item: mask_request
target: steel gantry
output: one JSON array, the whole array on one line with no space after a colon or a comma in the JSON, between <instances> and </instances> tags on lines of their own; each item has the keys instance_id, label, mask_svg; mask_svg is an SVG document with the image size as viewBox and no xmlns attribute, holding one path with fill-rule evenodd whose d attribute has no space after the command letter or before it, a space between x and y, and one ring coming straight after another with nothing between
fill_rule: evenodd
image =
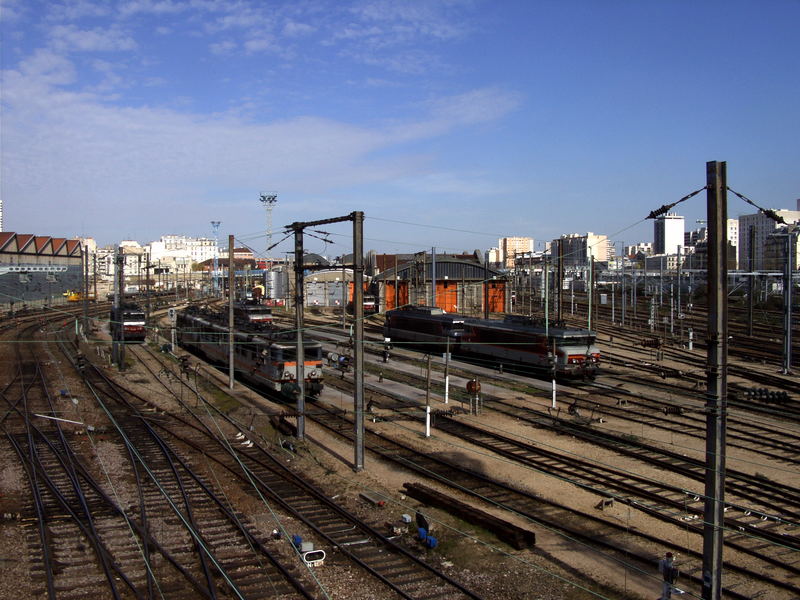
<instances>
[{"instance_id":1,"label":"steel gantry","mask_svg":"<svg viewBox=\"0 0 800 600\"><path fill-rule=\"evenodd\" d=\"M306 228L322 225L349 221L353 221L353 250L354 262L350 266L353 270L353 315L354 319L353 330L354 421L355 435L354 462L354 470L361 471L364 467L364 430L363 333L363 230L364 212L355 211L345 216L306 222L295 222L285 228L294 232L295 238L294 266L295 276L296 350L296 382L299 387L297 402L297 439L304 440L305 418L304 353L302 333L304 328L304 271L328 269L325 265L303 265L303 233Z\"/></svg>"}]
</instances>

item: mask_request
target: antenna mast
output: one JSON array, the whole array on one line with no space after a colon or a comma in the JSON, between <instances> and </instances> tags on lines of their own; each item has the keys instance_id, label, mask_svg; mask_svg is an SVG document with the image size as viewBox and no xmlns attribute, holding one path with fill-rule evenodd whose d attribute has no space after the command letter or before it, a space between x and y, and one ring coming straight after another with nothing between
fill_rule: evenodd
<instances>
[{"instance_id":1,"label":"antenna mast","mask_svg":"<svg viewBox=\"0 0 800 600\"><path fill-rule=\"evenodd\" d=\"M274 206L277 202L277 192L262 192L260 195L260 201L266 209L267 217L267 250L265 254L265 260L269 258L266 254L270 251L272 244L272 211Z\"/></svg>"}]
</instances>

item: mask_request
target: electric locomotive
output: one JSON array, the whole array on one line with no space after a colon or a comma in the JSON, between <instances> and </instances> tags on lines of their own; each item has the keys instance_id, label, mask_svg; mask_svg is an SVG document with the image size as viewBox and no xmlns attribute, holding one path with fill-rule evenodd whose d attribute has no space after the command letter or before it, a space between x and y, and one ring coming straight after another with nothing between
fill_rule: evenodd
<instances>
[{"instance_id":1,"label":"electric locomotive","mask_svg":"<svg viewBox=\"0 0 800 600\"><path fill-rule=\"evenodd\" d=\"M248 324L257 323L261 324L266 323L271 323L273 319L272 311L271 307L263 305L256 301L248 300L234 305L234 318L244 324Z\"/></svg>"},{"instance_id":2,"label":"electric locomotive","mask_svg":"<svg viewBox=\"0 0 800 600\"><path fill-rule=\"evenodd\" d=\"M146 329L146 321L144 311L136 304L127 302L123 302L116 308L112 307L110 314L110 331L112 338L116 340L124 338L124 343L139 343L145 341Z\"/></svg>"},{"instance_id":3,"label":"electric locomotive","mask_svg":"<svg viewBox=\"0 0 800 600\"><path fill-rule=\"evenodd\" d=\"M465 320L463 316L446 313L442 308L423 306L409 306L391 310L385 312L384 337L390 338L391 342L408 342L412 344L424 344L427 350L436 350L449 348L452 352L457 350L465 333Z\"/></svg>"},{"instance_id":4,"label":"electric locomotive","mask_svg":"<svg viewBox=\"0 0 800 600\"><path fill-rule=\"evenodd\" d=\"M297 353L294 333L281 330L275 327L266 327L257 333L234 331L234 367L236 376L259 388L270 390L281 395L287 400L294 400L299 388L296 384ZM204 356L215 363L227 366L229 359L229 330L222 314L205 311L186 310L178 313L177 332L179 345ZM304 386L306 398L316 399L323 389L322 346L319 342L304 339Z\"/></svg>"},{"instance_id":5,"label":"electric locomotive","mask_svg":"<svg viewBox=\"0 0 800 600\"><path fill-rule=\"evenodd\" d=\"M461 346L462 352L503 363L519 364L543 372L550 372L559 377L574 377L595 378L599 367L600 352L596 344L596 333L590 330L559 327L545 327L539 322L527 317L516 315L507 315L503 321L484 319L467 319L466 325L468 332L462 339Z\"/></svg>"}]
</instances>

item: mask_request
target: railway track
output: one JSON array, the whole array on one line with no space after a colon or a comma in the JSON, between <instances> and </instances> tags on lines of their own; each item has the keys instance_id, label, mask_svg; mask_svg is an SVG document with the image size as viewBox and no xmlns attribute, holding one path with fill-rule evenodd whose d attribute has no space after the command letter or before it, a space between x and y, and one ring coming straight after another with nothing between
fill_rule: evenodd
<instances>
[{"instance_id":1,"label":"railway track","mask_svg":"<svg viewBox=\"0 0 800 600\"><path fill-rule=\"evenodd\" d=\"M18 344L21 372L38 375L39 381L22 381L23 396L18 403L4 393L9 413L3 425L7 442L16 454L31 486L31 499L22 518L37 525L28 537L34 582L48 598L81 598L102 595L114 598L181 598L264 597L267 589L270 597L315 598L289 571L266 548L266 544L241 515L235 515L186 460L154 433L140 413L133 412L121 394L111 389L99 370L87 369L87 389L104 408L109 419L97 427L132 459L104 480L97 477L97 465L86 452L86 441L96 434L70 436L56 419L43 420L44 426L32 421L33 413L58 414L57 407L46 391L52 387L44 375L32 344Z\"/></svg>"},{"instance_id":2,"label":"railway track","mask_svg":"<svg viewBox=\"0 0 800 600\"><path fill-rule=\"evenodd\" d=\"M203 405L235 432L226 439L219 438L197 414L191 421L173 413L162 425L160 417L152 423L180 443L193 448L226 469L233 476L256 498L266 498L303 523L317 536L317 540L324 547L336 550L338 557L346 557L372 577L402 598L479 598L481 597L436 568L329 498L325 493L286 467L285 463L263 447L257 437L251 434L245 426L234 421L196 394ZM139 348L136 353L147 352L153 360L157 358L149 349ZM183 407L187 412L193 409L184 402Z\"/></svg>"},{"instance_id":3,"label":"railway track","mask_svg":"<svg viewBox=\"0 0 800 600\"><path fill-rule=\"evenodd\" d=\"M616 470L546 452L541 448L456 423L452 418L440 415L436 417L436 428L446 430L458 439L469 441L515 462L520 462L535 470L566 478L592 492L619 500L673 525L702 536L702 486L704 479L704 463L691 461L676 453L666 453L657 448L641 444L637 446L629 440L598 432L589 427L579 428L544 413L537 414L521 410L520 406L485 397L485 408L497 410L537 427L545 426L592 443L604 445L613 450L649 463L657 467L682 474L694 483L695 490L671 486ZM787 563L785 553L800 550L800 541L790 533L799 519L797 499L800 491L758 478L731 471L729 479L729 499L735 495L762 508L756 510L752 504L730 502L727 541L729 547L762 562L762 571L758 573L746 571L747 577L763 581L778 569L784 573L785 589L794 593L800 591L786 582L799 573L797 565ZM695 564L691 571L699 572L702 557L695 555ZM381 392L370 386L372 398ZM408 403L400 407L407 416ZM385 377L392 377L391 373L384 372Z\"/></svg>"},{"instance_id":4,"label":"railway track","mask_svg":"<svg viewBox=\"0 0 800 600\"><path fill-rule=\"evenodd\" d=\"M384 459L441 484L455 493L465 494L480 504L503 509L524 517L534 524L567 536L590 549L600 550L621 562L627 562L643 575L652 570L652 564L666 547L674 549L674 545L667 546L662 538L637 531L636 536L640 544L638 548L631 549L630 539L631 531L627 526L580 512L470 470L455 462L431 456L397 440L377 435L367 430L365 444L370 451ZM333 408L315 411L313 420L331 432L352 441L352 422ZM688 548L681 548L681 553L688 558L682 569L695 592L699 594L701 579L699 572L702 555ZM740 575L768 588L775 586L770 575L731 566ZM739 599L750 598L749 593L741 593L733 589L726 589L725 597ZM783 592L797 592L795 587L784 583L777 586Z\"/></svg>"},{"instance_id":5,"label":"railway track","mask_svg":"<svg viewBox=\"0 0 800 600\"><path fill-rule=\"evenodd\" d=\"M743 580L732 583L738 590L728 589L728 597L748 597L746 593L742 594L738 591L752 585L752 581L763 583L769 580L770 576L763 573L770 568L779 568L784 572L782 581L768 582L782 591L797 594L799 590L788 580L797 575L797 567L786 560L786 554L792 555L798 548L798 541L778 529L794 525L797 515L788 512L780 515L771 510L772 506L755 509L750 508L745 504L733 505L729 508L738 513L736 519L732 518L728 520L729 532L729 545L737 551L763 561L767 566L759 567L762 571L752 571L747 567L736 567ZM698 527L690 522L695 521L702 512L699 508L700 494L679 488L669 490L662 490L659 501L669 509L680 512L687 517L687 521L674 524L684 529L692 528L698 533ZM768 486L763 481L756 479L741 486L740 491L745 497L749 494L753 502L769 502L766 496L773 494L772 500L786 502L786 496L798 496L798 490L773 489L770 481ZM620 483L602 492L611 495L629 494L627 501L621 496L622 500L638 506L642 504L642 497L647 498L640 486L645 486L648 482L640 481L638 486L633 486L627 489ZM672 457L666 463L663 454L659 449L655 449L650 459L644 458L648 451L642 450L637 457L662 468L666 466L671 470L681 472L679 465L682 460L685 468L685 459L679 455ZM519 455L529 452L529 449L505 447L491 450L499 454L506 452L506 458L519 460ZM589 474L585 474L587 487L596 488L602 485L610 485L607 480L603 483L589 478ZM694 565L689 567L691 573L699 572L700 556L694 552ZM519 419L520 407L512 405L507 414ZM385 366L381 367L385 376L392 378L391 369ZM351 429L352 424L348 422L341 430L346 433ZM541 417L543 421L552 422L552 416L546 414ZM783 450L791 451L790 444L783 444ZM470 438L462 430L459 439ZM702 481L704 465L700 465L701 471L700 481ZM594 436L584 438L594 443ZM625 474L616 474L619 479L625 478ZM687 508L687 503L694 503L695 506ZM461 491L467 492L469 486L465 486ZM574 431L570 430L566 432L574 436ZM336 329L336 334L341 335L341 330ZM335 431L335 427L329 426L330 431ZM427 466L419 471L427 471ZM686 477L695 477L686 473ZM473 436L479 435L472 431ZM439 417L440 422L445 417ZM692 553L687 549L687 555ZM648 560L644 558L643 565ZM456 484L455 488L462 489ZM588 470L584 467L584 474ZM334 335L332 330L329 335Z\"/></svg>"}]
</instances>

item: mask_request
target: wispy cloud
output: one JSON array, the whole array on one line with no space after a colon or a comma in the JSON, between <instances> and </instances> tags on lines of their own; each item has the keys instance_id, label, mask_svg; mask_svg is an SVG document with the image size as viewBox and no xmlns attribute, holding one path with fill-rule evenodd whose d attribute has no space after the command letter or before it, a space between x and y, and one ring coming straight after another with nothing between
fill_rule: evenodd
<instances>
[{"instance_id":1,"label":"wispy cloud","mask_svg":"<svg viewBox=\"0 0 800 600\"><path fill-rule=\"evenodd\" d=\"M230 200L232 191L259 189L265 181L298 194L327 193L331 190L388 181L401 181L429 168L423 158L399 151L406 142L437 137L459 127L500 117L513 109L518 99L502 90L485 89L427 103L428 115L391 127L363 127L340 121L310 116L259 122L228 114L213 116L147 107L117 107L103 103L97 96L58 90L75 79L71 61L51 52L39 51L16 70L5 72L3 189L10 197L30 199L30 211L47 198L61 197L68 201L52 209L46 216L54 225L74 219L76 201L88 209L102 211L116 205L116 218L123 213L136 231L135 219L145 222L150 214L169 204L171 211L185 210L187 215L195 214L197 201L223 205ZM426 188L457 191L452 179L428 179ZM95 60L94 69L114 77L114 64ZM392 158L380 158L385 150L391 150ZM140 207L135 211L125 211L127 205Z\"/></svg>"},{"instance_id":2,"label":"wispy cloud","mask_svg":"<svg viewBox=\"0 0 800 600\"><path fill-rule=\"evenodd\" d=\"M4 22L8 23L12 23L22 18L22 17L27 11L27 7L23 0L0 0L0 13Z\"/></svg>"},{"instance_id":3,"label":"wispy cloud","mask_svg":"<svg viewBox=\"0 0 800 600\"><path fill-rule=\"evenodd\" d=\"M451 1L439 2L427 0L416 0L404 2L397 2L390 0L366 0L357 3L349 11L366 25L375 24L371 29L379 28L385 40L393 42L406 41L414 37L421 36L444 40L462 37L468 33L470 28L463 19L461 11L473 2L455 2Z\"/></svg>"},{"instance_id":4,"label":"wispy cloud","mask_svg":"<svg viewBox=\"0 0 800 600\"><path fill-rule=\"evenodd\" d=\"M306 36L315 32L317 28L306 23L290 20L285 22L282 31L285 36L292 38Z\"/></svg>"},{"instance_id":5,"label":"wispy cloud","mask_svg":"<svg viewBox=\"0 0 800 600\"><path fill-rule=\"evenodd\" d=\"M140 14L152 14L157 15L174 14L191 9L190 3L170 0L130 0L120 4L118 13L124 17L128 17Z\"/></svg>"},{"instance_id":6,"label":"wispy cloud","mask_svg":"<svg viewBox=\"0 0 800 600\"><path fill-rule=\"evenodd\" d=\"M61 2L54 2L48 3L46 19L52 22L66 22L75 21L86 18L95 18L109 16L112 12L112 6L108 2L104 2L93 0L65 0Z\"/></svg>"},{"instance_id":7,"label":"wispy cloud","mask_svg":"<svg viewBox=\"0 0 800 600\"><path fill-rule=\"evenodd\" d=\"M219 55L230 55L237 49L238 45L234 42L230 40L223 40L223 41L212 43L209 47L212 54Z\"/></svg>"},{"instance_id":8,"label":"wispy cloud","mask_svg":"<svg viewBox=\"0 0 800 600\"><path fill-rule=\"evenodd\" d=\"M56 25L50 31L51 44L54 48L63 51L97 52L102 51L122 51L133 50L137 48L137 44L135 40L121 31L117 26L105 29L97 28L90 30L82 30L73 25Z\"/></svg>"}]
</instances>

